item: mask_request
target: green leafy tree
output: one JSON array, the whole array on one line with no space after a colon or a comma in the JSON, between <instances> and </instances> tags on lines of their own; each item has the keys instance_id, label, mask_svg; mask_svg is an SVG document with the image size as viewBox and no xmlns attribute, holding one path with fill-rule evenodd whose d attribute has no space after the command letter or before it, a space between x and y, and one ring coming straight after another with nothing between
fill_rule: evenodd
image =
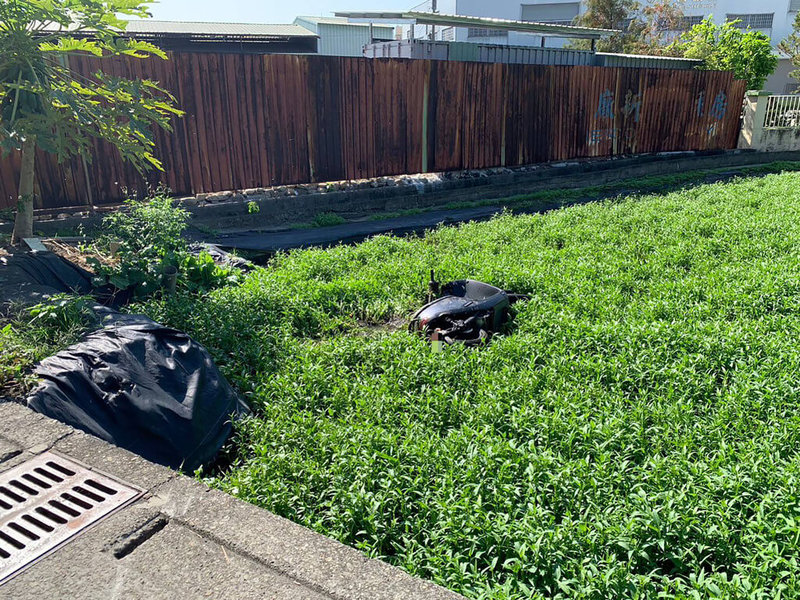
<instances>
[{"instance_id":1,"label":"green leafy tree","mask_svg":"<svg viewBox=\"0 0 800 600\"><path fill-rule=\"evenodd\" d=\"M620 32L596 41L596 50L603 52L620 52L638 54L667 54L670 42L669 33L679 30L683 13L681 0L658 0L647 3L643 6L635 0L586 0L586 10L574 21L577 25L595 28L614 29ZM591 43L586 41L573 42L572 47L588 48Z\"/></svg>"},{"instance_id":2,"label":"green leafy tree","mask_svg":"<svg viewBox=\"0 0 800 600\"><path fill-rule=\"evenodd\" d=\"M603 52L621 52L625 50L633 34L630 30L633 16L639 11L641 5L635 0L585 0L585 11L575 19L575 24L584 27L611 29L617 30L620 32L598 40L596 44L596 50ZM582 40L572 43L572 47L588 47L589 41Z\"/></svg>"},{"instance_id":3,"label":"green leafy tree","mask_svg":"<svg viewBox=\"0 0 800 600\"><path fill-rule=\"evenodd\" d=\"M632 20L629 29L629 38L626 42L625 52L635 54L664 55L674 55L675 51L671 48L671 44L683 26L683 1L660 0L654 2L650 2L639 11L636 18Z\"/></svg>"},{"instance_id":4,"label":"green leafy tree","mask_svg":"<svg viewBox=\"0 0 800 600\"><path fill-rule=\"evenodd\" d=\"M22 152L14 241L32 235L36 148L55 154L62 160L78 155L89 158L89 150L93 137L110 143L140 171L162 166L153 153L152 125L170 130L170 118L183 113L174 107L175 99L155 82L147 80L128 80L97 73L91 78L80 77L69 68L69 57L76 54L87 54L99 57L125 56L142 59L152 57L167 59L166 54L154 45L122 36L126 23L119 16L147 17L148 0L0 0L0 153Z\"/></svg>"},{"instance_id":5,"label":"green leafy tree","mask_svg":"<svg viewBox=\"0 0 800 600\"><path fill-rule=\"evenodd\" d=\"M789 36L778 44L778 49L790 59L792 65L797 68L789 73L790 77L796 80L800 81L800 13L798 13L794 21L792 32Z\"/></svg>"},{"instance_id":6,"label":"green leafy tree","mask_svg":"<svg viewBox=\"0 0 800 600\"><path fill-rule=\"evenodd\" d=\"M768 76L772 73L777 65L778 59L772 49L769 38L761 32L750 30L743 31L736 26L736 22L727 22L720 26L715 24L710 16L681 36L673 46L679 55L704 60L703 68L709 70L732 70L736 78L747 80L748 89L760 89Z\"/></svg>"}]
</instances>

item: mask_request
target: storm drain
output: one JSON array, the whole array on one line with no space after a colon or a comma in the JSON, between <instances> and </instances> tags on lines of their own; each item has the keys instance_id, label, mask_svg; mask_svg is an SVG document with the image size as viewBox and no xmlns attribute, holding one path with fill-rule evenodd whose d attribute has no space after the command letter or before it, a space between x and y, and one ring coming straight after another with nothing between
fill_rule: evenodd
<instances>
[{"instance_id":1,"label":"storm drain","mask_svg":"<svg viewBox=\"0 0 800 600\"><path fill-rule=\"evenodd\" d=\"M98 521L140 496L141 491L48 451L0 475L0 585L13 576Z\"/></svg>"}]
</instances>

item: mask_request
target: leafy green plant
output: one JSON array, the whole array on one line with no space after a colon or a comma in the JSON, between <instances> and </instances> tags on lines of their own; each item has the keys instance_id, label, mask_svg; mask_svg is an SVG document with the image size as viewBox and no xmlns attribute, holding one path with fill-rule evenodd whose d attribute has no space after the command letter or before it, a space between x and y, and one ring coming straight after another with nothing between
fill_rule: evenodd
<instances>
[{"instance_id":1,"label":"leafy green plant","mask_svg":"<svg viewBox=\"0 0 800 600\"><path fill-rule=\"evenodd\" d=\"M99 284L110 283L120 289L132 288L140 295L150 293L159 287L165 267L177 267L184 262L187 254L187 243L182 235L187 226L188 212L174 203L164 192L145 201L131 200L126 201L126 210L110 212L103 220L103 233L98 242L101 249L114 255L116 262L110 265L93 258L86 259L97 272Z\"/></svg>"},{"instance_id":2,"label":"leafy green plant","mask_svg":"<svg viewBox=\"0 0 800 600\"><path fill-rule=\"evenodd\" d=\"M686 57L704 60L703 69L714 70L732 70L736 78L747 80L748 89L761 89L766 79L775 69L779 59L773 52L769 37L760 31L750 30L742 31L737 25L736 21L717 25L712 21L712 16L708 16L700 23L684 34L672 46L676 53Z\"/></svg>"},{"instance_id":3,"label":"leafy green plant","mask_svg":"<svg viewBox=\"0 0 800 600\"><path fill-rule=\"evenodd\" d=\"M790 77L800 82L800 13L797 13L793 22L791 33L783 40L778 44L777 48L786 56L788 56L792 66L796 68L789 73Z\"/></svg>"},{"instance_id":4,"label":"leafy green plant","mask_svg":"<svg viewBox=\"0 0 800 600\"><path fill-rule=\"evenodd\" d=\"M235 285L241 282L241 270L233 267L226 267L217 265L209 253L204 251L196 255L185 254L182 259L179 270L182 275L181 284L189 291L193 292L213 289L225 285Z\"/></svg>"},{"instance_id":5,"label":"leafy green plant","mask_svg":"<svg viewBox=\"0 0 800 600\"><path fill-rule=\"evenodd\" d=\"M53 332L60 334L77 330L83 330L93 318L91 306L94 301L90 296L77 296L63 293L51 296L41 303L27 309L29 317L28 323L31 327L40 331L46 336Z\"/></svg>"},{"instance_id":6,"label":"leafy green plant","mask_svg":"<svg viewBox=\"0 0 800 600\"><path fill-rule=\"evenodd\" d=\"M38 149L56 154L61 160L75 155L89 159L92 139L99 139L111 144L138 169L161 168L159 160L153 155L154 142L150 130L154 126L170 130L171 118L182 114L174 105L174 98L155 82L147 80L129 80L97 72L92 78L75 77L69 66L69 55L82 54L98 57L167 58L166 54L153 44L120 36L126 25L123 16L148 17L148 2L144 0L105 0L98 2L87 0L14 0L0 3L0 152L21 151L21 169L14 235L15 240L32 236L35 153Z\"/></svg>"},{"instance_id":7,"label":"leafy green plant","mask_svg":"<svg viewBox=\"0 0 800 600\"><path fill-rule=\"evenodd\" d=\"M325 227L338 225L346 223L346 219L335 213L331 212L327 212L325 213L320 213L315 216L312 222L312 227Z\"/></svg>"},{"instance_id":8,"label":"leafy green plant","mask_svg":"<svg viewBox=\"0 0 800 600\"><path fill-rule=\"evenodd\" d=\"M96 322L91 307L93 301L92 297L57 294L32 307L18 311L15 318L0 328L0 396L22 399L35 383L36 379L31 372L33 365L40 360L77 341Z\"/></svg>"},{"instance_id":9,"label":"leafy green plant","mask_svg":"<svg viewBox=\"0 0 800 600\"><path fill-rule=\"evenodd\" d=\"M96 244L103 253L113 255L115 260L111 263L102 263L96 258L86 258L97 274L96 282L99 286L108 282L119 289L133 289L136 295L143 296L151 293L161 286L164 272L170 267L178 269L178 285L189 291L199 291L239 283L241 272L238 268L217 266L208 252L201 252L197 255L190 253L188 244L183 235L190 214L166 195L166 191L162 190L146 201L130 200L126 201L126 210L112 212L103 219L102 233Z\"/></svg>"}]
</instances>

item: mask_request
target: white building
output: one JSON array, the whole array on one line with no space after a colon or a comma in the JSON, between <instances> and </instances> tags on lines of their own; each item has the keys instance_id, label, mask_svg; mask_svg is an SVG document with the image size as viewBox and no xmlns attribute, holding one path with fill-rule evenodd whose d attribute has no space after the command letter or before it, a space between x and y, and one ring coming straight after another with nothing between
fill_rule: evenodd
<instances>
[{"instance_id":1,"label":"white building","mask_svg":"<svg viewBox=\"0 0 800 600\"><path fill-rule=\"evenodd\" d=\"M756 29L766 34L775 46L791 32L795 17L800 7L800 0L761 0L757 3L750 0L688 0L683 6L687 28L699 22L705 17L712 15L715 22L721 24L729 20L741 20L739 27ZM452 0L437 0L437 9L440 13L553 23L568 24L585 9L579 0ZM512 32L501 32L485 29L467 28L437 30L436 37L441 40L520 45L542 45L542 37L534 35ZM793 68L788 59L782 57L775 72L766 82L765 89L777 93L785 93L797 87L797 83L789 79L788 74ZM563 41L551 38L544 41L547 46L558 47L563 45ZM415 10L431 10L431 0L428 2ZM415 35L420 36L419 26Z\"/></svg>"},{"instance_id":2,"label":"white building","mask_svg":"<svg viewBox=\"0 0 800 600\"><path fill-rule=\"evenodd\" d=\"M318 46L318 54L322 55L345 56L363 56L363 46L374 41L387 41L395 39L395 27L376 24L372 26L365 23L350 23L347 19L334 17L299 16L295 19L294 25L302 27L314 33L319 37Z\"/></svg>"}]
</instances>

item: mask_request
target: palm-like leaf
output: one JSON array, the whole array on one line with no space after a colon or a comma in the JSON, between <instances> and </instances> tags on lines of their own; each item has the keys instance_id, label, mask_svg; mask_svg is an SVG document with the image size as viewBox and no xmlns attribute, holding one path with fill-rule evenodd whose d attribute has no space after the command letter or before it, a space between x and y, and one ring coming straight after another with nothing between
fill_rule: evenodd
<instances>
[{"instance_id":1,"label":"palm-like leaf","mask_svg":"<svg viewBox=\"0 0 800 600\"><path fill-rule=\"evenodd\" d=\"M129 80L98 73L92 78L80 78L69 69L69 56L84 55L96 57L124 56L136 59L168 59L167 54L153 44L124 37L125 22L119 16L148 16L147 7L150 2L138 0L13 0L0 4L0 152L19 149L24 139L35 137L40 148L56 154L62 159L78 154L88 157L92 139L101 139L113 145L138 169L161 168L161 164L153 154L154 144L151 128L159 127L170 130L170 119L183 114L175 105L175 98L153 81Z\"/></svg>"}]
</instances>

